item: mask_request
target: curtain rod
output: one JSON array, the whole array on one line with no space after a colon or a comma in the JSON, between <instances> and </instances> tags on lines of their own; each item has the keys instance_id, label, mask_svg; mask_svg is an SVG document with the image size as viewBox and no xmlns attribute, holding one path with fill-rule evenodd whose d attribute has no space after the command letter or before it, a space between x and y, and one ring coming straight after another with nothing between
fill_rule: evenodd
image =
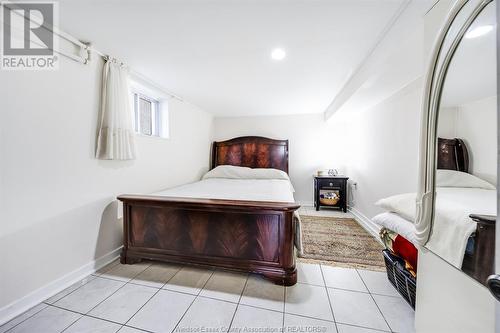
<instances>
[{"instance_id":1,"label":"curtain rod","mask_svg":"<svg viewBox=\"0 0 500 333\"><path fill-rule=\"evenodd\" d=\"M182 102L187 102L182 98L175 94L170 92L166 89L156 83L149 78L129 67L129 71L132 76L134 76L144 82L145 82L152 87L169 96ZM91 52L94 52L100 56L103 60L108 61L111 57L98 50L94 48L90 42L84 42L78 41L84 44L88 54L87 59L89 62L91 59Z\"/></svg>"},{"instance_id":2,"label":"curtain rod","mask_svg":"<svg viewBox=\"0 0 500 333\"><path fill-rule=\"evenodd\" d=\"M175 94L170 92L153 81L149 78L129 67L130 74L136 77L145 82L149 85L167 95L182 102L186 102L184 99ZM70 37L72 39L66 39L69 41L75 40L77 43L82 44L84 48L87 52L87 57L85 60L84 65L91 61L91 53L93 52L100 56L103 60L108 61L111 57L104 53L93 47L91 42L87 42L81 41L65 33L66 36L62 38Z\"/></svg>"},{"instance_id":3,"label":"curtain rod","mask_svg":"<svg viewBox=\"0 0 500 333\"><path fill-rule=\"evenodd\" d=\"M17 4L13 3L8 4L3 4L1 5L8 8L12 11L10 12L22 17L25 21L27 19L35 23L46 30L52 32L56 35L80 47L81 50L86 48L85 44L84 44L68 34L62 31L55 26L50 27L44 22L42 23L40 19L35 16L31 16L28 18L24 15L19 13L16 9L22 9ZM85 64L87 60L86 58L65 52L59 49L57 50L52 47L52 51L53 51L72 60ZM35 40L29 40L38 46L44 47L45 45ZM2 17L0 20L4 25L3 17ZM24 38L29 38L28 36Z\"/></svg>"},{"instance_id":4,"label":"curtain rod","mask_svg":"<svg viewBox=\"0 0 500 333\"><path fill-rule=\"evenodd\" d=\"M37 17L35 16L27 18L40 26L76 46L80 47L80 52L86 52L86 57L74 55L60 50L52 50L55 52L79 63L88 64L91 60L91 53L94 52L107 62L110 58L110 57L92 46L91 42L82 41L65 32L56 26L49 27L44 21L42 25L42 21ZM130 68L130 73L143 81L167 95L180 101L185 102L182 98L170 92L142 74ZM25 19L27 19L24 15L19 13L14 9L22 9L15 4L11 3L9 4L2 4L12 10L15 14L21 16ZM30 41L40 46L45 46L35 41ZM0 18L3 21L3 18Z\"/></svg>"}]
</instances>

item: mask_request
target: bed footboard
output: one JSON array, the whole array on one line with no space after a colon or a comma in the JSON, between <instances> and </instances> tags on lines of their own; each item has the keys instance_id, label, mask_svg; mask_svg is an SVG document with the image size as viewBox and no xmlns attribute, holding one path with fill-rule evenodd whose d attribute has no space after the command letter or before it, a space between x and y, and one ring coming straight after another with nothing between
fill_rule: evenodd
<instances>
[{"instance_id":1,"label":"bed footboard","mask_svg":"<svg viewBox=\"0 0 500 333\"><path fill-rule=\"evenodd\" d=\"M144 259L157 260L178 263L200 265L226 269L258 273L278 284L293 285L297 280L294 251L294 221L293 212L301 206L293 203L242 201L130 195L122 195L117 198L123 202L124 216L124 245L121 255L121 263L132 264Z\"/></svg>"}]
</instances>

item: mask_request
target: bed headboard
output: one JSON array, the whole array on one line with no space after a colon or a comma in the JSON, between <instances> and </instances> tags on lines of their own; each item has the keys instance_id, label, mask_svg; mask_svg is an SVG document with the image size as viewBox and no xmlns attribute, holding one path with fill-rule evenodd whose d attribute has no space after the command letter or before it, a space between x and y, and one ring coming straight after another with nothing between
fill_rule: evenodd
<instances>
[{"instance_id":1,"label":"bed headboard","mask_svg":"<svg viewBox=\"0 0 500 333\"><path fill-rule=\"evenodd\" d=\"M457 138L451 139L438 138L438 148L437 152L438 156L438 164L437 169L444 169L455 170L465 172L469 172L469 157L467 148L463 140Z\"/></svg>"},{"instance_id":2,"label":"bed headboard","mask_svg":"<svg viewBox=\"0 0 500 333\"><path fill-rule=\"evenodd\" d=\"M221 165L228 165L241 166L255 168L273 168L288 172L288 140L276 140L268 138L255 136L247 136L243 137L239 137L224 141L214 142L212 148L212 168Z\"/></svg>"}]
</instances>

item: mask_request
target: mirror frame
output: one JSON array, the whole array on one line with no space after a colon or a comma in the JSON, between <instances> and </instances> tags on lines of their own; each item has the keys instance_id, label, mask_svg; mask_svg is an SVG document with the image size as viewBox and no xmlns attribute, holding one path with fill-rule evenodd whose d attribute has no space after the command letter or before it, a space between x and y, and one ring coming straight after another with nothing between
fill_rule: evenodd
<instances>
[{"instance_id":1,"label":"mirror frame","mask_svg":"<svg viewBox=\"0 0 500 333\"><path fill-rule=\"evenodd\" d=\"M445 46L448 35L458 15L463 13L462 11L467 4L475 2L471 0L459 0L451 9L443 26L439 32L433 48L424 88L424 97L422 105L422 111L420 141L418 188L416 202L416 237L419 244L423 246L427 243L431 235L434 215L435 195L435 171L437 155L437 126L442 89L451 60L463 37L474 21L486 6L495 0L481 0L474 4L471 11L467 15L463 23L447 48Z\"/></svg>"}]
</instances>

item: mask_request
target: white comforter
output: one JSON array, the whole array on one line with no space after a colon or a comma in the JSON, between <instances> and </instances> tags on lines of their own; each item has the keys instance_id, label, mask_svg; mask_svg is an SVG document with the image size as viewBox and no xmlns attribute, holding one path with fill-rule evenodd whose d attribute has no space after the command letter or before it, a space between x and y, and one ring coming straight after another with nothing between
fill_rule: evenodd
<instances>
[{"instance_id":1,"label":"white comforter","mask_svg":"<svg viewBox=\"0 0 500 333\"><path fill-rule=\"evenodd\" d=\"M178 197L220 199L260 201L285 202L294 202L293 191L291 184L288 180L274 179L238 179L216 178L209 178L197 182L184 185L160 191L153 194L154 195Z\"/></svg>"},{"instance_id":2,"label":"white comforter","mask_svg":"<svg viewBox=\"0 0 500 333\"><path fill-rule=\"evenodd\" d=\"M416 246L418 245L416 234L415 224L405 219L399 215L395 213L387 212L379 214L372 218L373 222L380 226L393 231L402 236Z\"/></svg>"},{"instance_id":3,"label":"white comforter","mask_svg":"<svg viewBox=\"0 0 500 333\"><path fill-rule=\"evenodd\" d=\"M255 169L227 166L219 166L206 174L201 181L196 182L160 191L152 194L159 196L211 199L219 199L276 202L292 203L295 202L293 195L294 191L293 187L286 173L273 169ZM297 211L295 211L295 245L300 254L302 252L302 242L300 217Z\"/></svg>"},{"instance_id":4,"label":"white comforter","mask_svg":"<svg viewBox=\"0 0 500 333\"><path fill-rule=\"evenodd\" d=\"M446 260L456 267L461 268L462 263L468 239L476 229L476 223L469 218L469 214L477 214L496 215L496 190L476 188L442 187L438 187L436 191L436 199L435 216L431 236L426 246L432 251ZM395 213L414 224L416 211L416 197L415 193L408 193L380 200L378 205L390 212ZM406 230L409 230L406 225Z\"/></svg>"}]
</instances>

